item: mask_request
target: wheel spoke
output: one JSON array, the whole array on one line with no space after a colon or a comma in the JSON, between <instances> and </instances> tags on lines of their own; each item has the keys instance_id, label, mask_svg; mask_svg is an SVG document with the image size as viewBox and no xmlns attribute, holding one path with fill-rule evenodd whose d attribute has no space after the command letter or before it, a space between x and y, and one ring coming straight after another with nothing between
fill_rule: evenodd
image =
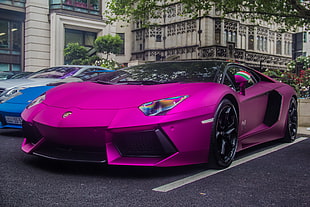
<instances>
[{"instance_id":1,"label":"wheel spoke","mask_svg":"<svg viewBox=\"0 0 310 207\"><path fill-rule=\"evenodd\" d=\"M224 139L222 139L221 142L220 148L221 146L220 153L221 155L225 155L225 150L226 152L225 148L226 150L226 143Z\"/></svg>"},{"instance_id":2,"label":"wheel spoke","mask_svg":"<svg viewBox=\"0 0 310 207\"><path fill-rule=\"evenodd\" d=\"M228 129L225 133L225 135L229 136L230 135L236 130L235 128L232 128Z\"/></svg>"}]
</instances>

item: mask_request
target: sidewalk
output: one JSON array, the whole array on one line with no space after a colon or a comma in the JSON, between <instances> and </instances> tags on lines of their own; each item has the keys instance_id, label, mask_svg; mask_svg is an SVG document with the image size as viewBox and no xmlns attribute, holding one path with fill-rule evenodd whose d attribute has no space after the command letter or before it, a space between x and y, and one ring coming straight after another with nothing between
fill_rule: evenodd
<instances>
[{"instance_id":1,"label":"sidewalk","mask_svg":"<svg viewBox=\"0 0 310 207\"><path fill-rule=\"evenodd\" d=\"M298 129L297 133L302 135L306 135L310 136L310 127L298 127Z\"/></svg>"}]
</instances>

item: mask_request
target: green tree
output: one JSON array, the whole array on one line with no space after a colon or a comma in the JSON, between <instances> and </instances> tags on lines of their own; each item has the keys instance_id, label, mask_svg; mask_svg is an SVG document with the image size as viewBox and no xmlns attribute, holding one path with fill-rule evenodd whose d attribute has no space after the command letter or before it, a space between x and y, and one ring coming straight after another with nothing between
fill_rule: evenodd
<instances>
[{"instance_id":1,"label":"green tree","mask_svg":"<svg viewBox=\"0 0 310 207\"><path fill-rule=\"evenodd\" d=\"M79 43L68 43L68 44L64 50L64 54L65 62L66 64L79 65L94 65L96 61L100 60L100 59L97 55L89 56L88 53L88 49L83 46L79 45Z\"/></svg>"},{"instance_id":2,"label":"green tree","mask_svg":"<svg viewBox=\"0 0 310 207\"><path fill-rule=\"evenodd\" d=\"M214 6L218 11L222 11L222 16L225 17L226 15L233 14L242 19L246 19L254 21L260 19L264 20L270 23L278 23L283 25L283 29L291 29L300 26L304 26L309 27L310 23L310 1L298 0L273 0L271 1L265 0L204 0L206 1L199 0L176 0L183 4L183 13L188 15L194 18L199 16L208 15L208 13ZM171 0L111 0L107 4L109 10L106 10L106 15L111 22L118 20L133 21L131 20L147 22L151 18L156 18L160 15L158 11L166 12L170 9L169 4L177 1Z\"/></svg>"},{"instance_id":3,"label":"green tree","mask_svg":"<svg viewBox=\"0 0 310 207\"><path fill-rule=\"evenodd\" d=\"M81 64L87 57L87 49L79 44L80 43L68 43L68 44L64 50L64 53L65 63L70 64Z\"/></svg>"},{"instance_id":4,"label":"green tree","mask_svg":"<svg viewBox=\"0 0 310 207\"><path fill-rule=\"evenodd\" d=\"M122 47L123 41L119 35L112 36L111 34L106 34L108 35L101 36L97 38L94 42L94 46L97 52L104 53L107 55L107 60L110 53L116 54L120 52Z\"/></svg>"},{"instance_id":5,"label":"green tree","mask_svg":"<svg viewBox=\"0 0 310 207\"><path fill-rule=\"evenodd\" d=\"M301 56L291 61L287 64L287 70L283 71L277 70L267 70L263 73L274 78L281 82L283 82L290 85L295 88L295 89L298 93L300 97L306 98L310 98L310 56L306 57L307 56Z\"/></svg>"}]
</instances>

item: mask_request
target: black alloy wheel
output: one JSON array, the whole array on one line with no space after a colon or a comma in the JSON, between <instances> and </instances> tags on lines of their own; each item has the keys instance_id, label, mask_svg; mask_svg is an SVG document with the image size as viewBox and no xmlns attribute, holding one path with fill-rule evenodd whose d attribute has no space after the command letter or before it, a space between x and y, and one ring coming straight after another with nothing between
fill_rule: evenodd
<instances>
[{"instance_id":1,"label":"black alloy wheel","mask_svg":"<svg viewBox=\"0 0 310 207\"><path fill-rule=\"evenodd\" d=\"M236 152L238 144L238 116L234 105L229 100L225 99L220 103L216 113L213 125L209 158L209 164L212 168L221 169L228 167L234 159Z\"/></svg>"},{"instance_id":2,"label":"black alloy wheel","mask_svg":"<svg viewBox=\"0 0 310 207\"><path fill-rule=\"evenodd\" d=\"M286 142L292 142L296 139L297 135L298 121L297 104L297 102L295 98L291 98L289 107L287 117L287 121L285 137L282 139Z\"/></svg>"}]
</instances>

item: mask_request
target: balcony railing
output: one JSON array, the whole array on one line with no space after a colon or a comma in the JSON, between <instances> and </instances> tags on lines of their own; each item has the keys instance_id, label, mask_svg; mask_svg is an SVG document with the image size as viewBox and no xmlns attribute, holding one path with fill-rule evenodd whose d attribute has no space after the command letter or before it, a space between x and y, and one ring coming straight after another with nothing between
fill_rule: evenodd
<instances>
[{"instance_id":1,"label":"balcony railing","mask_svg":"<svg viewBox=\"0 0 310 207\"><path fill-rule=\"evenodd\" d=\"M91 14L96 15L100 15L100 1L98 0L50 0L50 9L61 9L79 12Z\"/></svg>"}]
</instances>

